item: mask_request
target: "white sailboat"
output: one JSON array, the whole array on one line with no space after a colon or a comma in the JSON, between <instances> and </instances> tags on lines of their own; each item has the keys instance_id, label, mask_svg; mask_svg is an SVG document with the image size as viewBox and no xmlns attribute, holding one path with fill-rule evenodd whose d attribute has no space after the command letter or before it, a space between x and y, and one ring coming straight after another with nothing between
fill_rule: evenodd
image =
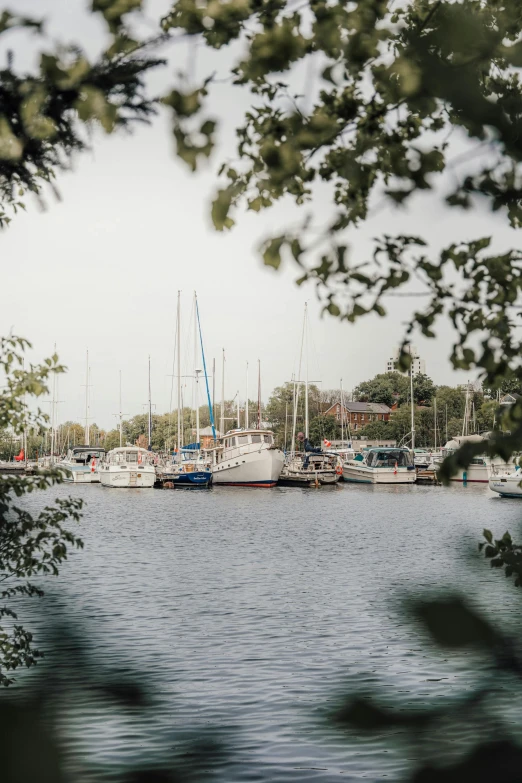
<instances>
[{"instance_id":1,"label":"white sailboat","mask_svg":"<svg viewBox=\"0 0 522 783\"><path fill-rule=\"evenodd\" d=\"M499 457L492 458L482 454L473 458L467 468L458 468L455 474L451 477L451 481L481 483L488 483L490 479L495 473L502 472L512 473L516 466L514 457L507 463ZM465 442L474 443L478 443L483 442L485 447L488 439L485 435L475 434L470 435L456 436L444 445L440 459L434 461L435 468L440 467L440 463L448 456L454 454Z\"/></svg>"},{"instance_id":2,"label":"white sailboat","mask_svg":"<svg viewBox=\"0 0 522 783\"><path fill-rule=\"evenodd\" d=\"M499 473L494 473L490 476L489 483L489 488L493 491L497 493L502 497L522 498L522 471L518 465L514 471Z\"/></svg>"}]
</instances>

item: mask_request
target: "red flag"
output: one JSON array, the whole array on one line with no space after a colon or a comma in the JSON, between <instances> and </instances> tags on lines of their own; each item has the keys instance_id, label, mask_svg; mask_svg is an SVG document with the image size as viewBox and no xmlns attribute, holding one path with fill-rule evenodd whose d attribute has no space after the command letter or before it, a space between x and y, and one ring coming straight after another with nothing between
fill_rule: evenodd
<instances>
[{"instance_id":1,"label":"red flag","mask_svg":"<svg viewBox=\"0 0 522 783\"><path fill-rule=\"evenodd\" d=\"M142 458L141 451L139 451L138 454L138 464L141 464L142 462Z\"/></svg>"},{"instance_id":2,"label":"red flag","mask_svg":"<svg viewBox=\"0 0 522 783\"><path fill-rule=\"evenodd\" d=\"M397 466L397 461L395 461L394 470L394 474L397 474L397 470L398 464Z\"/></svg>"},{"instance_id":3,"label":"red flag","mask_svg":"<svg viewBox=\"0 0 522 783\"><path fill-rule=\"evenodd\" d=\"M93 456L91 463L91 472L95 472L96 460L95 456L94 458Z\"/></svg>"},{"instance_id":4,"label":"red flag","mask_svg":"<svg viewBox=\"0 0 522 783\"><path fill-rule=\"evenodd\" d=\"M22 448L20 452L17 456L14 457L15 461L19 462L24 460L25 458L24 450Z\"/></svg>"},{"instance_id":5,"label":"red flag","mask_svg":"<svg viewBox=\"0 0 522 783\"><path fill-rule=\"evenodd\" d=\"M331 447L331 442L326 439L324 439L324 444L326 447L327 448Z\"/></svg>"}]
</instances>

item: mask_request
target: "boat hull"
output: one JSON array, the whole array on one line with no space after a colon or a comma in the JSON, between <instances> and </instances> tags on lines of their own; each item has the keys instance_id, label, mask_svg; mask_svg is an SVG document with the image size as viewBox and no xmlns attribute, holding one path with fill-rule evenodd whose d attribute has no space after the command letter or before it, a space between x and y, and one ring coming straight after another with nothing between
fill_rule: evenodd
<instances>
[{"instance_id":1,"label":"boat hull","mask_svg":"<svg viewBox=\"0 0 522 783\"><path fill-rule=\"evenodd\" d=\"M64 463L61 463L56 466L64 470L64 482L79 484L83 484L100 483L99 471L95 468L94 472L90 466L76 466L68 465Z\"/></svg>"},{"instance_id":2,"label":"boat hull","mask_svg":"<svg viewBox=\"0 0 522 783\"><path fill-rule=\"evenodd\" d=\"M319 485L325 485L334 486L339 480L341 476L332 471L300 472L286 472L283 470L277 482L279 486L284 486L289 487L296 486L307 487Z\"/></svg>"},{"instance_id":3,"label":"boat hull","mask_svg":"<svg viewBox=\"0 0 522 783\"><path fill-rule=\"evenodd\" d=\"M372 468L362 464L360 466L345 464L343 467L343 478L345 482L372 484L413 484L416 480L416 474L414 469L409 469L404 467L392 468Z\"/></svg>"},{"instance_id":4,"label":"boat hull","mask_svg":"<svg viewBox=\"0 0 522 783\"><path fill-rule=\"evenodd\" d=\"M111 468L100 470L100 479L102 486L113 488L153 488L156 478L156 474L154 469L131 469Z\"/></svg>"},{"instance_id":5,"label":"boat hull","mask_svg":"<svg viewBox=\"0 0 522 783\"><path fill-rule=\"evenodd\" d=\"M284 462L284 456L282 450L270 448L238 455L214 465L212 469L213 483L218 485L271 488L277 484Z\"/></svg>"},{"instance_id":6,"label":"boat hull","mask_svg":"<svg viewBox=\"0 0 522 783\"><path fill-rule=\"evenodd\" d=\"M521 474L513 474L509 475L491 477L489 481L489 488L503 497L522 498L522 488L520 485L522 478Z\"/></svg>"},{"instance_id":7,"label":"boat hull","mask_svg":"<svg viewBox=\"0 0 522 783\"><path fill-rule=\"evenodd\" d=\"M165 472L158 478L163 486L170 485L174 487L187 488L205 488L212 485L213 477L211 471L193 471L180 473L172 472Z\"/></svg>"}]
</instances>

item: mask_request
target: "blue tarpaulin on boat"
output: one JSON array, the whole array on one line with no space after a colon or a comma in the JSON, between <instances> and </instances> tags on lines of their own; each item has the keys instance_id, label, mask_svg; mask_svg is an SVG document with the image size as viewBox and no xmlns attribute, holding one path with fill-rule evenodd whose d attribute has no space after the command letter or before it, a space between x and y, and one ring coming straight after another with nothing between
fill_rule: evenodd
<instances>
[{"instance_id":1,"label":"blue tarpaulin on boat","mask_svg":"<svg viewBox=\"0 0 522 783\"><path fill-rule=\"evenodd\" d=\"M198 443L193 443L182 447L182 451L196 451L200 449L200 444Z\"/></svg>"}]
</instances>

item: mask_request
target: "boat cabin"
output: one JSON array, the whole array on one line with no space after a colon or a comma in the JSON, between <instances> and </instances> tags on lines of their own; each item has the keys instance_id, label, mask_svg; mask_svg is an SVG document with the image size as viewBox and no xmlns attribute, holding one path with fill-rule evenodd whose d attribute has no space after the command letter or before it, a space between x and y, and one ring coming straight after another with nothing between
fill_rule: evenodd
<instances>
[{"instance_id":1,"label":"boat cabin","mask_svg":"<svg viewBox=\"0 0 522 783\"><path fill-rule=\"evenodd\" d=\"M152 453L145 449L138 447L120 447L112 450L107 454L106 461L111 465L133 468L135 466L142 464L153 464L153 457Z\"/></svg>"},{"instance_id":2,"label":"boat cabin","mask_svg":"<svg viewBox=\"0 0 522 783\"><path fill-rule=\"evenodd\" d=\"M106 450L102 448L91 446L76 446L69 450L67 456L67 461L74 464L81 465L86 465L90 464L93 458L97 461L102 460L106 454Z\"/></svg>"},{"instance_id":3,"label":"boat cabin","mask_svg":"<svg viewBox=\"0 0 522 783\"><path fill-rule=\"evenodd\" d=\"M413 467L413 462L410 450L405 448L371 448L366 455L366 464L370 467L376 468L385 467L395 468L395 466L400 467Z\"/></svg>"},{"instance_id":4,"label":"boat cabin","mask_svg":"<svg viewBox=\"0 0 522 783\"><path fill-rule=\"evenodd\" d=\"M217 461L225 459L230 459L243 454L273 447L274 443L274 439L273 432L269 431L253 430L231 430L227 434L221 438L221 442L217 450Z\"/></svg>"}]
</instances>

